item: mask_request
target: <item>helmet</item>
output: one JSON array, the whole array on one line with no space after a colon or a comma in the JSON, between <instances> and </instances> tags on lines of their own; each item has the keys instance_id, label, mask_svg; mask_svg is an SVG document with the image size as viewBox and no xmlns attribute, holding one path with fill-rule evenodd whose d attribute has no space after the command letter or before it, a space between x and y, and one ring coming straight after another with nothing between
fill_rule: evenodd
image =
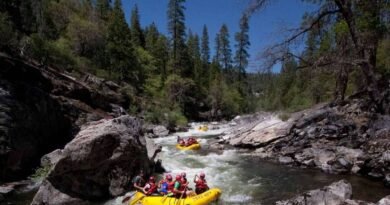
<instances>
[{"instance_id":1,"label":"helmet","mask_svg":"<svg viewBox=\"0 0 390 205\"><path fill-rule=\"evenodd\" d=\"M176 180L181 180L181 175L176 175Z\"/></svg>"},{"instance_id":2,"label":"helmet","mask_svg":"<svg viewBox=\"0 0 390 205\"><path fill-rule=\"evenodd\" d=\"M168 174L166 176L167 181L168 180L172 180L172 175Z\"/></svg>"},{"instance_id":3,"label":"helmet","mask_svg":"<svg viewBox=\"0 0 390 205\"><path fill-rule=\"evenodd\" d=\"M153 181L155 181L155 177L153 176L152 175L149 179L149 181L155 182Z\"/></svg>"},{"instance_id":4,"label":"helmet","mask_svg":"<svg viewBox=\"0 0 390 205\"><path fill-rule=\"evenodd\" d=\"M186 173L184 172L182 172L181 175L182 177L186 177Z\"/></svg>"},{"instance_id":5,"label":"helmet","mask_svg":"<svg viewBox=\"0 0 390 205\"><path fill-rule=\"evenodd\" d=\"M203 173L200 173L200 177L203 178L205 177L205 173L201 172Z\"/></svg>"}]
</instances>

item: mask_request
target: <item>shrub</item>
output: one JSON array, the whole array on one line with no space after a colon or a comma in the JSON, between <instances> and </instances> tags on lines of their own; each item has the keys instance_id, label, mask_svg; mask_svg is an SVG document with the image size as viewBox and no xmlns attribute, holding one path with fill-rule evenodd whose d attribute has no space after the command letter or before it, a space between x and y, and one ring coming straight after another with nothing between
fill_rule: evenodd
<instances>
[{"instance_id":1,"label":"shrub","mask_svg":"<svg viewBox=\"0 0 390 205\"><path fill-rule=\"evenodd\" d=\"M290 117L290 114L286 113L282 113L277 116L283 121L287 121Z\"/></svg>"},{"instance_id":2,"label":"shrub","mask_svg":"<svg viewBox=\"0 0 390 205\"><path fill-rule=\"evenodd\" d=\"M29 177L32 180L36 182L39 182L46 178L48 176L51 169L51 166L49 165L45 165L47 166L43 166L36 169L34 174Z\"/></svg>"}]
</instances>

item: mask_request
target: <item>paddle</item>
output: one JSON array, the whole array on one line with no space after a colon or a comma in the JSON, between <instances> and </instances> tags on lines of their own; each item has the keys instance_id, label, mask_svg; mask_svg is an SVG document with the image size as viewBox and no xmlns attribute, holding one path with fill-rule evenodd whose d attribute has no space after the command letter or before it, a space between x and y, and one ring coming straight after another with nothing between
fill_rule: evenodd
<instances>
[{"instance_id":1,"label":"paddle","mask_svg":"<svg viewBox=\"0 0 390 205\"><path fill-rule=\"evenodd\" d=\"M188 182L185 186L185 187L178 201L176 202L179 202L180 205L180 202L187 190ZM177 203L175 204L177 205Z\"/></svg>"},{"instance_id":2,"label":"paddle","mask_svg":"<svg viewBox=\"0 0 390 205\"><path fill-rule=\"evenodd\" d=\"M165 195L161 200L162 204L169 196L172 196L172 193L169 193Z\"/></svg>"}]
</instances>

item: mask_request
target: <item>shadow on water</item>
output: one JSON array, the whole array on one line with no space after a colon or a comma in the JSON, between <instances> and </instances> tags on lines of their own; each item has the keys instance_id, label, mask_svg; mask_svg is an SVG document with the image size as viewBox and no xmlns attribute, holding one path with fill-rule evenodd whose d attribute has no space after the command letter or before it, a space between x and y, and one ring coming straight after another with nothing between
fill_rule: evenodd
<instances>
[{"instance_id":1,"label":"shadow on water","mask_svg":"<svg viewBox=\"0 0 390 205\"><path fill-rule=\"evenodd\" d=\"M248 174L246 183L250 183L251 179L258 177L260 177L261 186L258 187L254 192L253 201L261 202L263 204L271 204L277 201L291 198L306 191L317 189L330 184L333 182L344 179L351 183L353 191L353 198L356 199L372 202L376 202L385 196L390 195L390 189L385 188L381 182L376 182L362 177L350 175L339 175L327 174L317 170L288 167L273 163L254 159L253 157L242 157L246 160L240 165L244 171L253 174Z\"/></svg>"}]
</instances>

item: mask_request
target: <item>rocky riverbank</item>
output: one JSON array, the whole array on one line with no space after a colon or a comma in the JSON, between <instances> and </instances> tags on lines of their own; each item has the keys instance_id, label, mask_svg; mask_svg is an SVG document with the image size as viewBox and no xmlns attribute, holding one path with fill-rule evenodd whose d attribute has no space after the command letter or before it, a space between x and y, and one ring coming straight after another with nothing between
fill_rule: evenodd
<instances>
[{"instance_id":1,"label":"rocky riverbank","mask_svg":"<svg viewBox=\"0 0 390 205\"><path fill-rule=\"evenodd\" d=\"M341 106L322 105L316 108L293 114L287 121L283 121L275 114L260 114L255 117L251 117L244 123L238 123L224 134L219 141L219 146L226 144L243 148L249 148L253 150L252 154L256 156L288 165L299 166L305 168L317 168L329 173L352 173L370 177L379 180L383 180L386 186L390 186L390 116L371 112L370 108L366 102L362 100L352 99Z\"/></svg>"},{"instance_id":2,"label":"rocky riverbank","mask_svg":"<svg viewBox=\"0 0 390 205\"><path fill-rule=\"evenodd\" d=\"M323 188L309 191L301 195L295 197L291 199L282 201L276 202L276 205L323 205L321 204L328 205L326 204L333 205L390 205L390 195L382 199L377 203L373 203L357 200L352 200L352 188L351 184L344 180L341 180Z\"/></svg>"}]
</instances>

